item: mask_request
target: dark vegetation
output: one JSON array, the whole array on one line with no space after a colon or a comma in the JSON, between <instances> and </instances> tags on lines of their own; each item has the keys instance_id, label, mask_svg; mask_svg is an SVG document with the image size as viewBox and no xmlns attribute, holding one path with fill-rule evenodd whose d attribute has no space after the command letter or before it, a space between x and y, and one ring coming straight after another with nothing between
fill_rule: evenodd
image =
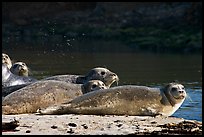
<instances>
[{"instance_id":1,"label":"dark vegetation","mask_svg":"<svg viewBox=\"0 0 204 137\"><path fill-rule=\"evenodd\" d=\"M141 51L183 53L202 53L202 2L131 2L127 3L121 2L53 2L4 2L2 11L3 19L2 30L3 49L7 49L9 47L13 49L23 48L36 48L62 50L67 49L68 46L69 51L88 51L101 52L110 50L119 52L126 51ZM116 41L125 47L118 45L104 43L103 45L98 44L97 41L104 42Z\"/></svg>"}]
</instances>

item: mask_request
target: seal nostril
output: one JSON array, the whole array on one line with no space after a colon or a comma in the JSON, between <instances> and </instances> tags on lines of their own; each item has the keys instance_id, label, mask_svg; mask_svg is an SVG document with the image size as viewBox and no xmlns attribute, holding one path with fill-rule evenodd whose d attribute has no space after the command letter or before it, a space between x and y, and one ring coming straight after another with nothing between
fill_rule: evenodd
<instances>
[{"instance_id":1,"label":"seal nostril","mask_svg":"<svg viewBox=\"0 0 204 137\"><path fill-rule=\"evenodd\" d=\"M180 92L179 90L179 93L183 93L182 89Z\"/></svg>"}]
</instances>

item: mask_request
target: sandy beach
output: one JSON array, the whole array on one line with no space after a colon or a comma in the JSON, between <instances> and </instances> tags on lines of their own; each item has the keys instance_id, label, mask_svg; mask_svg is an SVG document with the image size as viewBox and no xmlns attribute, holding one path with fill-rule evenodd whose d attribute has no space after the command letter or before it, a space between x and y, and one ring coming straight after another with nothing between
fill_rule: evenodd
<instances>
[{"instance_id":1,"label":"sandy beach","mask_svg":"<svg viewBox=\"0 0 204 137\"><path fill-rule=\"evenodd\" d=\"M46 115L24 114L18 115L2 115L2 121L7 122L11 121L15 119L15 120L19 121L19 126L14 129L16 130L6 131L1 132L4 135L131 135L142 134L140 135L149 134L191 134L202 134L202 122L191 120L186 120L182 118L169 117L165 117L157 116L159 117L139 116L126 116L106 115L102 116L96 115L77 115L73 114L59 115Z\"/></svg>"}]
</instances>

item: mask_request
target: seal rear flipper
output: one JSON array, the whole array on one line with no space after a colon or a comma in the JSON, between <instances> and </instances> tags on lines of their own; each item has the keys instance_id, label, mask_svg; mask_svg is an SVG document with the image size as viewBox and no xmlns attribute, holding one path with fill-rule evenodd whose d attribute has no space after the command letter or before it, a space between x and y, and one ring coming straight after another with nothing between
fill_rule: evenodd
<instances>
[{"instance_id":1,"label":"seal rear flipper","mask_svg":"<svg viewBox=\"0 0 204 137\"><path fill-rule=\"evenodd\" d=\"M67 107L71 106L69 105L71 104L64 104L62 105L57 105L48 107L44 109L38 109L36 114L39 115L52 115L65 114L69 114L67 113L68 111Z\"/></svg>"}]
</instances>

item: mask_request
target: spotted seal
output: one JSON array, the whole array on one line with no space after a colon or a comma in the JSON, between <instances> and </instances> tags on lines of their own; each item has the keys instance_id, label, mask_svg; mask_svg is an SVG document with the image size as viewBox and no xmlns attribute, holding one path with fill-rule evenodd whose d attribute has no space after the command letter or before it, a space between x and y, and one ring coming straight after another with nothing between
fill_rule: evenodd
<instances>
[{"instance_id":1,"label":"spotted seal","mask_svg":"<svg viewBox=\"0 0 204 137\"><path fill-rule=\"evenodd\" d=\"M11 68L12 64L12 62L10 58L7 54L3 53L2 54L2 63L6 64L9 69Z\"/></svg>"},{"instance_id":2,"label":"spotted seal","mask_svg":"<svg viewBox=\"0 0 204 137\"><path fill-rule=\"evenodd\" d=\"M28 76L29 69L28 68L26 64L27 63L21 62L16 62L11 66L10 70L13 74L21 76Z\"/></svg>"},{"instance_id":3,"label":"spotted seal","mask_svg":"<svg viewBox=\"0 0 204 137\"><path fill-rule=\"evenodd\" d=\"M71 100L83 94L88 94L88 92L91 92L102 89L107 89L107 88L104 84L104 83L98 80L93 80L89 81L84 84L77 84L69 83L62 81L51 80L47 80L45 81L38 81L18 90L14 91L14 92L9 94L3 99L2 104L2 113L5 114L14 114L31 113L35 113L39 108L43 107L47 107L51 105L58 104L68 100Z\"/></svg>"},{"instance_id":4,"label":"spotted seal","mask_svg":"<svg viewBox=\"0 0 204 137\"><path fill-rule=\"evenodd\" d=\"M84 76L82 75L58 75L45 78L44 80L55 80L64 81L70 83L83 84L88 81L91 80L100 80L108 87L110 87L114 82L118 82L119 81L119 77L113 72L107 69L108 68L97 67L92 69Z\"/></svg>"},{"instance_id":5,"label":"spotted seal","mask_svg":"<svg viewBox=\"0 0 204 137\"><path fill-rule=\"evenodd\" d=\"M126 115L153 116L160 115L169 116L173 114L181 105L185 99L186 95L186 92L183 85L176 83L170 83L163 88L153 88L145 86L127 85L122 86L118 86L108 89L100 90L100 92L91 92L78 97L67 103L63 103L59 105L51 106L45 109L39 109L37 114L68 114L72 113L77 114L84 114L107 115L111 114L116 115Z\"/></svg>"},{"instance_id":6,"label":"spotted seal","mask_svg":"<svg viewBox=\"0 0 204 137\"><path fill-rule=\"evenodd\" d=\"M12 73L11 72L5 63L3 63L2 66L2 87L6 87L11 86L24 84L29 83L35 82L38 80L32 77L20 76L19 76Z\"/></svg>"}]
</instances>

